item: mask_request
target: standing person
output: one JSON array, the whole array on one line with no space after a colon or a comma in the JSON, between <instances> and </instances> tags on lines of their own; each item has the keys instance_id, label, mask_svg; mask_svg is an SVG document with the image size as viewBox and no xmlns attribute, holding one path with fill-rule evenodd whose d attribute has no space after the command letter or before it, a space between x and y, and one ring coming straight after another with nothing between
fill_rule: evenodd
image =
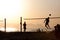
<instances>
[{"instance_id":1,"label":"standing person","mask_svg":"<svg viewBox=\"0 0 60 40\"><path fill-rule=\"evenodd\" d=\"M26 22L24 22L23 27L25 33L26 31Z\"/></svg>"},{"instance_id":2,"label":"standing person","mask_svg":"<svg viewBox=\"0 0 60 40\"><path fill-rule=\"evenodd\" d=\"M44 22L45 22L45 26L47 29L50 28L49 23L50 22L49 19L51 18L47 17L49 18L46 18Z\"/></svg>"}]
</instances>

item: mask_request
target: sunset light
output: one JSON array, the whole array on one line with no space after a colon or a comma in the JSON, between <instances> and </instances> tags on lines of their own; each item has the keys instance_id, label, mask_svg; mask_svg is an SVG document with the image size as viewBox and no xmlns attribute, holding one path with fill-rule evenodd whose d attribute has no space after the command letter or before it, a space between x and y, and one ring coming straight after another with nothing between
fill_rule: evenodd
<instances>
[{"instance_id":1,"label":"sunset light","mask_svg":"<svg viewBox=\"0 0 60 40\"><path fill-rule=\"evenodd\" d=\"M14 28L8 28L7 27L6 32L13 32L18 31ZM0 31L5 31L5 29L4 28L0 28Z\"/></svg>"},{"instance_id":2,"label":"sunset light","mask_svg":"<svg viewBox=\"0 0 60 40\"><path fill-rule=\"evenodd\" d=\"M34 39L39 40L60 40L60 0L0 0L0 40L36 40Z\"/></svg>"},{"instance_id":3,"label":"sunset light","mask_svg":"<svg viewBox=\"0 0 60 40\"><path fill-rule=\"evenodd\" d=\"M20 31L21 28L23 30L23 23L24 23L24 20L26 23L27 24L27 32L29 30L29 31L35 28L36 29L36 28L43 28L44 29L45 28L45 23L44 23L45 18L50 17L51 19L50 20L51 22L48 23L50 24L51 28L54 28L54 27L56 24L60 24L60 19L57 19L57 18L60 18L60 0L57 1L57 0L0 0L0 30L4 31L4 28L1 27L6 27L7 29L6 30L7 32L10 32L10 31L16 31L16 29ZM28 19L28 20L25 20L25 19ZM20 28L21 25L22 27ZM22 17L21 19L20 17ZM6 22L5 19L6 19ZM20 22L22 22L20 23ZM15 28L17 28L15 29ZM33 28L31 29L31 28ZM38 19L38 20L37 20ZM5 24L6 24L6 25Z\"/></svg>"},{"instance_id":4,"label":"sunset light","mask_svg":"<svg viewBox=\"0 0 60 40\"><path fill-rule=\"evenodd\" d=\"M18 17L22 16L22 13L20 13L22 9L21 4L20 5L21 0L0 0L0 17L5 18L11 18L16 17L20 16Z\"/></svg>"}]
</instances>

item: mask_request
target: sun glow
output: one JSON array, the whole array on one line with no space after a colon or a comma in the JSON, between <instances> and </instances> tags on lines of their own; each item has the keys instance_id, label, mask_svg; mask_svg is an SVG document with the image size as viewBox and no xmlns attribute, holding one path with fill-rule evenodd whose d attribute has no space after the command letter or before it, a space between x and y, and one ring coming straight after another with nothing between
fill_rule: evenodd
<instances>
[{"instance_id":1,"label":"sun glow","mask_svg":"<svg viewBox=\"0 0 60 40\"><path fill-rule=\"evenodd\" d=\"M23 9L20 8L23 8L19 6L21 6L20 1L22 0L0 0L0 17L6 18L10 18L17 17L22 15L23 14L19 12Z\"/></svg>"},{"instance_id":2,"label":"sun glow","mask_svg":"<svg viewBox=\"0 0 60 40\"><path fill-rule=\"evenodd\" d=\"M18 31L14 28L6 28L6 32L13 32ZM1 31L5 31L5 29L4 28L0 28Z\"/></svg>"}]
</instances>

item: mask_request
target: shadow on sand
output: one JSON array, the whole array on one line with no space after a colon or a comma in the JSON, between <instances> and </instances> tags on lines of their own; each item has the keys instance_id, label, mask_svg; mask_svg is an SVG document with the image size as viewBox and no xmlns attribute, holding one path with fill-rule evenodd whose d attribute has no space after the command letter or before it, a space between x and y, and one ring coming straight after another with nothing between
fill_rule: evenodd
<instances>
[{"instance_id":1,"label":"shadow on sand","mask_svg":"<svg viewBox=\"0 0 60 40\"><path fill-rule=\"evenodd\" d=\"M54 30L53 32L46 32L48 33L44 32L12 32L8 33L7 31L7 33L3 32L0 32L0 40L59 40L60 38L59 39L60 35L59 33L59 36L57 32L56 34Z\"/></svg>"}]
</instances>

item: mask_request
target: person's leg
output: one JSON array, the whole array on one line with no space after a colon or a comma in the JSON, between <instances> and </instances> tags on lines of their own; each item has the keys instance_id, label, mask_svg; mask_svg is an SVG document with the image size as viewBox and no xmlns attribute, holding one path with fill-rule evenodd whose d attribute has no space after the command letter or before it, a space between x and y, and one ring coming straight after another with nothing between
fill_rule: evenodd
<instances>
[{"instance_id":1,"label":"person's leg","mask_svg":"<svg viewBox=\"0 0 60 40\"><path fill-rule=\"evenodd\" d=\"M51 29L49 25L48 23L48 28Z\"/></svg>"},{"instance_id":2,"label":"person's leg","mask_svg":"<svg viewBox=\"0 0 60 40\"><path fill-rule=\"evenodd\" d=\"M25 33L25 28L24 31Z\"/></svg>"},{"instance_id":3,"label":"person's leg","mask_svg":"<svg viewBox=\"0 0 60 40\"><path fill-rule=\"evenodd\" d=\"M47 24L45 24L45 26L48 30Z\"/></svg>"},{"instance_id":4,"label":"person's leg","mask_svg":"<svg viewBox=\"0 0 60 40\"><path fill-rule=\"evenodd\" d=\"M24 29L24 32L26 32L26 29Z\"/></svg>"},{"instance_id":5,"label":"person's leg","mask_svg":"<svg viewBox=\"0 0 60 40\"><path fill-rule=\"evenodd\" d=\"M24 32L26 32L26 29L24 29Z\"/></svg>"}]
</instances>

